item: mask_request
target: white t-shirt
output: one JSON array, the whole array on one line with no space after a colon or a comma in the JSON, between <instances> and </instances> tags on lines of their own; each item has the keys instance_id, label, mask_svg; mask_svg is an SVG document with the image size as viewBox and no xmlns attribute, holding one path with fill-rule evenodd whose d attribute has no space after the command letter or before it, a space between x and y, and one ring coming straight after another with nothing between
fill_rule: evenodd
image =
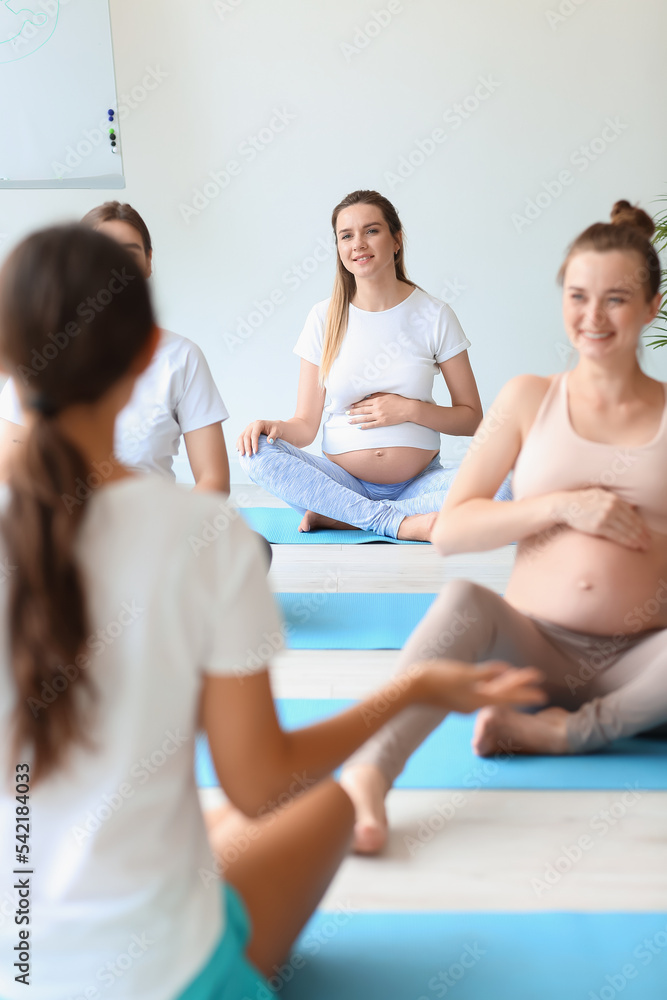
<instances>
[{"instance_id":1,"label":"white t-shirt","mask_svg":"<svg viewBox=\"0 0 667 1000\"><path fill-rule=\"evenodd\" d=\"M350 304L347 330L338 356L332 366L325 384L329 398L323 430L322 452L334 454L364 449L406 446L432 450L440 449L440 435L438 431L410 422L374 429L360 430L358 425L349 424L345 410L371 393L385 392L433 403L433 383L439 364L466 350L470 345L453 310L445 303L416 288L403 302L390 309L379 312L364 311ZM301 357L319 366L322 357L324 333L329 299L314 305L293 351Z\"/></svg>"},{"instance_id":2,"label":"white t-shirt","mask_svg":"<svg viewBox=\"0 0 667 1000\"><path fill-rule=\"evenodd\" d=\"M87 588L91 636L88 668L98 695L87 725L95 750L74 746L67 765L30 792L31 950L33 957L30 989L14 981L17 893L13 890L15 843L15 798L3 782L10 766L7 737L16 696L4 642L0 650L0 764L0 842L4 858L0 873L0 997L51 1000L85 997L91 1000L171 1000L195 977L208 960L223 928L220 882L209 877L214 868L199 805L193 766L195 732L203 674L224 675L255 670L268 632L277 648L283 632L266 580L265 558L257 539L221 495L191 493L150 475L130 477L97 490L89 501L76 547ZM0 588L0 625L6 638L6 586ZM0 488L0 510L5 508L8 490Z\"/></svg>"},{"instance_id":3,"label":"white t-shirt","mask_svg":"<svg viewBox=\"0 0 667 1000\"><path fill-rule=\"evenodd\" d=\"M170 331L162 330L160 340L150 364L137 380L131 399L117 417L115 429L115 453L121 463L138 471L153 471L175 480L172 469L173 459L178 453L181 435L227 419L229 414L221 398L201 349L191 341ZM17 424L23 424L24 420L19 400L13 382L9 380L0 393L0 417Z\"/></svg>"}]
</instances>

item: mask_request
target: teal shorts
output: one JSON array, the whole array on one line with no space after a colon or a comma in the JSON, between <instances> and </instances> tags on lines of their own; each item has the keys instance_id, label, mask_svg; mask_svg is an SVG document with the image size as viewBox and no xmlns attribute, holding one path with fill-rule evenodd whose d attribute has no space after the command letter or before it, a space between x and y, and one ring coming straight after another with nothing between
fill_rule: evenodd
<instances>
[{"instance_id":1,"label":"teal shorts","mask_svg":"<svg viewBox=\"0 0 667 1000\"><path fill-rule=\"evenodd\" d=\"M194 981L180 995L176 1000L267 1000L275 996L266 979L247 959L245 951L250 935L251 925L244 902L235 889L225 883L223 887L223 910L226 916L224 932L210 960Z\"/></svg>"}]
</instances>

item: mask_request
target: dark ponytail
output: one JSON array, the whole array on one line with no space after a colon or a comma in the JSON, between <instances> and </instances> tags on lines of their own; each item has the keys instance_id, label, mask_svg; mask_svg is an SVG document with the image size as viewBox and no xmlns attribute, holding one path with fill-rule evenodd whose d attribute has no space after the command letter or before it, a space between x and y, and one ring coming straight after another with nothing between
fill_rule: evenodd
<instances>
[{"instance_id":1,"label":"dark ponytail","mask_svg":"<svg viewBox=\"0 0 667 1000\"><path fill-rule=\"evenodd\" d=\"M146 284L130 254L111 240L82 226L56 228L33 234L13 251L0 273L0 355L26 408L34 415L24 448L17 450L9 476L9 500L0 522L0 531L7 555L9 652L17 694L12 733L15 757L31 749L34 782L61 765L72 743L89 743L89 728L84 715L94 695L86 654L89 626L84 587L74 550L87 502L70 502L90 472L83 454L65 434L59 420L60 413L77 404L94 404L125 374L150 337L155 321Z\"/></svg>"}]
</instances>

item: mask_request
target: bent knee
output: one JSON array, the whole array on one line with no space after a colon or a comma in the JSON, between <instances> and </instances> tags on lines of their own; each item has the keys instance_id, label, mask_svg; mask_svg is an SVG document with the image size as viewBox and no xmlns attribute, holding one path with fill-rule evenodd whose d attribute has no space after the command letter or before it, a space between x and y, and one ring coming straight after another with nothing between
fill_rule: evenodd
<instances>
[{"instance_id":1,"label":"bent knee","mask_svg":"<svg viewBox=\"0 0 667 1000\"><path fill-rule=\"evenodd\" d=\"M264 465L267 453L273 446L269 445L266 435L261 434L258 440L258 449L257 453L253 454L246 453L238 456L239 464L243 471L255 482L257 475L261 466Z\"/></svg>"},{"instance_id":2,"label":"bent knee","mask_svg":"<svg viewBox=\"0 0 667 1000\"><path fill-rule=\"evenodd\" d=\"M454 579L445 584L438 599L456 608L471 607L477 608L484 603L487 596L492 593L485 587L467 579Z\"/></svg>"},{"instance_id":3,"label":"bent knee","mask_svg":"<svg viewBox=\"0 0 667 1000\"><path fill-rule=\"evenodd\" d=\"M255 467L253 461L254 456L246 454L241 455L239 452L238 460L240 468L248 475L251 480L255 479L253 474Z\"/></svg>"},{"instance_id":4,"label":"bent knee","mask_svg":"<svg viewBox=\"0 0 667 1000\"><path fill-rule=\"evenodd\" d=\"M432 625L437 625L437 634L433 637L439 655L472 628L476 628L487 619L485 608L489 594L495 596L484 587L466 579L456 579L446 583L433 605L430 613Z\"/></svg>"},{"instance_id":5,"label":"bent knee","mask_svg":"<svg viewBox=\"0 0 667 1000\"><path fill-rule=\"evenodd\" d=\"M494 602L503 600L494 592L469 580L458 579L447 582L434 602L416 633L419 641L418 658L427 658L449 656L471 662L476 662L478 657L490 644L494 629Z\"/></svg>"}]
</instances>

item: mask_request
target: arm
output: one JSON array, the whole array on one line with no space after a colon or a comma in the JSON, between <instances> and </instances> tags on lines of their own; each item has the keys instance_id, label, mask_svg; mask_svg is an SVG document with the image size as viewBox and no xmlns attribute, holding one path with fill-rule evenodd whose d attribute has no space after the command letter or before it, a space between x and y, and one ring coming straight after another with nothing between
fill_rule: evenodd
<instances>
[{"instance_id":1,"label":"arm","mask_svg":"<svg viewBox=\"0 0 667 1000\"><path fill-rule=\"evenodd\" d=\"M265 434L274 440L279 438L301 449L312 443L318 432L322 416L326 394L324 387L319 385L319 369L317 365L302 359L301 363L295 416L286 421L257 420L250 424L239 437L237 441L237 449L242 455L257 453L259 434Z\"/></svg>"},{"instance_id":2,"label":"arm","mask_svg":"<svg viewBox=\"0 0 667 1000\"><path fill-rule=\"evenodd\" d=\"M398 677L361 703L321 723L288 733L280 729L271 693L268 671L264 670L247 677L207 676L204 683L202 719L208 736L212 757L223 788L233 803L249 815L258 815L270 809L272 799L295 787L306 789L328 774L402 709L417 702L436 704L449 709L468 712L484 704L541 704L545 698L536 686L541 678L539 671L506 669L506 664L488 664L478 669L452 661L432 661L414 664L407 673Z\"/></svg>"},{"instance_id":3,"label":"arm","mask_svg":"<svg viewBox=\"0 0 667 1000\"><path fill-rule=\"evenodd\" d=\"M281 423L282 432L278 436L297 447L302 448L312 443L318 432L322 416L326 394L326 390L319 383L319 367L311 362L301 359L296 409L294 417L287 421Z\"/></svg>"},{"instance_id":4,"label":"arm","mask_svg":"<svg viewBox=\"0 0 667 1000\"><path fill-rule=\"evenodd\" d=\"M448 435L474 435L483 417L483 411L475 379L466 350L439 365L449 391L452 403L449 407L418 400L411 400L411 421Z\"/></svg>"},{"instance_id":5,"label":"arm","mask_svg":"<svg viewBox=\"0 0 667 1000\"><path fill-rule=\"evenodd\" d=\"M524 437L524 423L529 426L548 387L548 381L530 376L520 376L507 383L487 413L473 440L437 519L431 539L440 554L449 555L457 552L486 551L532 535L559 522L553 494L505 503L496 503L493 498L498 488L514 465L519 454Z\"/></svg>"},{"instance_id":6,"label":"arm","mask_svg":"<svg viewBox=\"0 0 667 1000\"><path fill-rule=\"evenodd\" d=\"M548 380L537 376L519 376L507 383L486 415L468 450L436 521L431 540L439 553L444 556L460 552L485 551L527 538L557 525L564 525L586 533L604 537L634 549L646 549L651 541L642 519L635 510L610 491L598 488L557 491L516 501L498 503L492 499L514 464L548 387Z\"/></svg>"},{"instance_id":7,"label":"arm","mask_svg":"<svg viewBox=\"0 0 667 1000\"><path fill-rule=\"evenodd\" d=\"M443 406L391 393L376 393L350 406L350 423L359 424L361 430L393 425L408 421L428 427L444 434L469 436L474 434L483 416L482 406L467 351L439 364L452 400L452 406Z\"/></svg>"},{"instance_id":8,"label":"arm","mask_svg":"<svg viewBox=\"0 0 667 1000\"><path fill-rule=\"evenodd\" d=\"M24 442L26 431L26 427L12 422L0 417L0 480L5 480L8 475L12 458L18 449Z\"/></svg>"},{"instance_id":9,"label":"arm","mask_svg":"<svg viewBox=\"0 0 667 1000\"><path fill-rule=\"evenodd\" d=\"M190 465L195 481L196 491L218 491L229 494L230 490L230 470L223 430L220 422L188 432L184 434L184 440Z\"/></svg>"}]
</instances>

